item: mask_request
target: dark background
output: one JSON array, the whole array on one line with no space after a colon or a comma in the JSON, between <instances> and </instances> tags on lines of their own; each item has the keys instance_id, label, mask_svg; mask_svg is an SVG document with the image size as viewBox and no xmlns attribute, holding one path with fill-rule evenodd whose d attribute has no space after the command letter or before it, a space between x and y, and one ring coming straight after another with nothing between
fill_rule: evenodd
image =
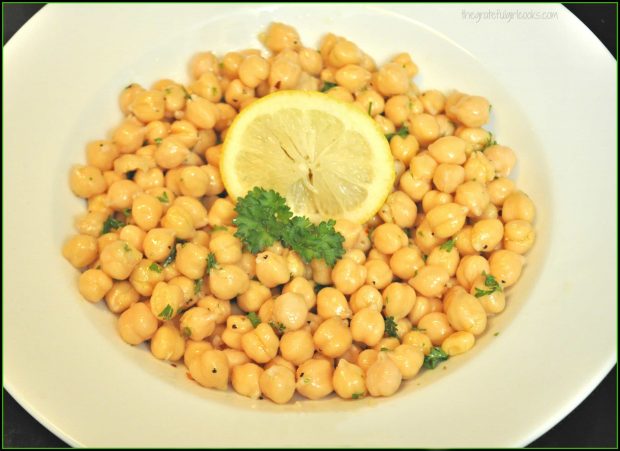
<instances>
[{"instance_id":1,"label":"dark background","mask_svg":"<svg viewBox=\"0 0 620 451\"><path fill-rule=\"evenodd\" d=\"M554 428L530 445L532 447L617 447L617 364L594 392L576 409ZM3 446L8 447L67 447L67 445L42 426L24 410L7 392L3 390ZM617 4L569 4L565 6L579 18L603 43L617 60L616 48ZM35 13L41 8L44 4L3 4L3 18L4 28L3 45Z\"/></svg>"}]
</instances>

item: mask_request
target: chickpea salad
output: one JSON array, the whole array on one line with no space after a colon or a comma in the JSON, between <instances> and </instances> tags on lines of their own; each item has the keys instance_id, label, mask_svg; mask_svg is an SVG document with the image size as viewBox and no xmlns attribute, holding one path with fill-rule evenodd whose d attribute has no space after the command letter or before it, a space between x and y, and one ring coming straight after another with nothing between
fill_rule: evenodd
<instances>
[{"instance_id":1,"label":"chickpea salad","mask_svg":"<svg viewBox=\"0 0 620 451\"><path fill-rule=\"evenodd\" d=\"M129 345L147 344L155 359L185 365L188 377L205 388L236 391L240 395L285 405L296 395L316 401L334 394L345 400L394 395L404 382L474 348L477 338L488 331L488 318L501 313L509 301L509 288L519 280L527 253L535 242L535 203L508 178L517 161L514 150L499 143L486 128L493 110L487 98L455 91L420 90L413 80L419 69L409 54L400 52L380 66L351 40L329 33L322 38L318 49L304 46L297 31L289 25L273 22L259 37L269 54L259 49L234 50L220 57L208 51L195 54L189 63L190 83L159 79L149 89L133 82L120 91L119 103L124 119L106 138L86 143L86 164L73 166L68 177L73 194L87 200L87 211L75 219L76 233L66 240L61 253L79 272L78 291L90 303L104 302L117 319L117 334Z\"/></svg>"}]
</instances>

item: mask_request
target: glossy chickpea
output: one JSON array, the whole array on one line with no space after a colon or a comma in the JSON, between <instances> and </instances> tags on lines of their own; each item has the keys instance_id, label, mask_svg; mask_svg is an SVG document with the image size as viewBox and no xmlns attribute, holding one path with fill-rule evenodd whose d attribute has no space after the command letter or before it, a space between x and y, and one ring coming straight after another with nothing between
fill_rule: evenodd
<instances>
[{"instance_id":1,"label":"glossy chickpea","mask_svg":"<svg viewBox=\"0 0 620 451\"><path fill-rule=\"evenodd\" d=\"M101 235L104 223L112 212L98 211L91 211L77 217L74 223L75 228L78 233L84 235L88 235L96 238Z\"/></svg>"},{"instance_id":2,"label":"glossy chickpea","mask_svg":"<svg viewBox=\"0 0 620 451\"><path fill-rule=\"evenodd\" d=\"M219 118L219 111L213 102L196 95L192 95L191 99L188 99L186 105L186 113L185 118L199 129L212 129ZM230 84L226 92L227 96L227 103L233 103L228 98L229 91L230 87Z\"/></svg>"},{"instance_id":3,"label":"glossy chickpea","mask_svg":"<svg viewBox=\"0 0 620 451\"><path fill-rule=\"evenodd\" d=\"M285 332L280 339L280 350L282 357L295 365L300 365L304 362L312 358L315 350L312 335L308 328L303 328L298 330Z\"/></svg>"},{"instance_id":4,"label":"glossy chickpea","mask_svg":"<svg viewBox=\"0 0 620 451\"><path fill-rule=\"evenodd\" d=\"M385 310L385 317L390 316L397 320L406 317L414 306L416 299L416 294L413 288L407 284L394 282L384 289L382 295L384 300Z\"/></svg>"},{"instance_id":5,"label":"glossy chickpea","mask_svg":"<svg viewBox=\"0 0 620 451\"><path fill-rule=\"evenodd\" d=\"M144 88L140 85L136 83L132 83L125 87L120 93L118 101L120 109L124 115L128 115L130 112L129 107L133 101L134 97L139 93L144 91Z\"/></svg>"},{"instance_id":6,"label":"glossy chickpea","mask_svg":"<svg viewBox=\"0 0 620 451\"><path fill-rule=\"evenodd\" d=\"M446 314L439 312L434 312L426 315L419 320L418 326L420 329L424 329L424 333L428 336L434 346L440 346L444 339L451 335L454 331L449 322Z\"/></svg>"},{"instance_id":7,"label":"glossy chickpea","mask_svg":"<svg viewBox=\"0 0 620 451\"><path fill-rule=\"evenodd\" d=\"M458 291L452 298L450 303L446 308L446 314L451 327L458 331L464 331L469 332L475 335L479 335L486 329L487 321L487 316L486 312L480 303L477 298L464 291Z\"/></svg>"},{"instance_id":8,"label":"glossy chickpea","mask_svg":"<svg viewBox=\"0 0 620 451\"><path fill-rule=\"evenodd\" d=\"M144 230L148 231L156 227L163 214L163 208L161 202L154 196L147 194L138 194L132 199L131 214L137 225Z\"/></svg>"},{"instance_id":9,"label":"glossy chickpea","mask_svg":"<svg viewBox=\"0 0 620 451\"><path fill-rule=\"evenodd\" d=\"M183 360L186 367L189 368L191 362L200 356L204 351L213 349L213 346L209 342L203 341L194 341L190 339L186 341L185 351L184 353Z\"/></svg>"},{"instance_id":10,"label":"glossy chickpea","mask_svg":"<svg viewBox=\"0 0 620 451\"><path fill-rule=\"evenodd\" d=\"M194 147L198 140L198 134L199 132L195 125L191 122L183 119L184 120L178 120L174 122L170 125L170 136L183 145L189 149Z\"/></svg>"},{"instance_id":11,"label":"glossy chickpea","mask_svg":"<svg viewBox=\"0 0 620 451\"><path fill-rule=\"evenodd\" d=\"M462 354L470 350L474 346L475 342L475 336L471 333L464 331L459 331L454 333L445 339L441 346L442 350L451 357L457 355Z\"/></svg>"},{"instance_id":12,"label":"glossy chickpea","mask_svg":"<svg viewBox=\"0 0 620 451\"><path fill-rule=\"evenodd\" d=\"M297 380L296 388L301 395L307 398L315 400L325 397L333 391L333 384L332 382L334 369L330 362L323 359L310 359L300 365L296 372Z\"/></svg>"},{"instance_id":13,"label":"glossy chickpea","mask_svg":"<svg viewBox=\"0 0 620 451\"><path fill-rule=\"evenodd\" d=\"M265 45L271 52L276 53L280 52L286 49L295 49L299 48L301 43L299 35L293 27L279 22L272 22L263 37L263 41Z\"/></svg>"},{"instance_id":14,"label":"glossy chickpea","mask_svg":"<svg viewBox=\"0 0 620 451\"><path fill-rule=\"evenodd\" d=\"M458 251L455 247L445 246L440 246L433 249L426 260L426 265L431 265L440 266L447 270L449 276L452 277L455 275L460 259Z\"/></svg>"},{"instance_id":15,"label":"glossy chickpea","mask_svg":"<svg viewBox=\"0 0 620 451\"><path fill-rule=\"evenodd\" d=\"M364 285L354 293L351 296L349 304L352 313L356 313L365 308L370 308L380 312L383 308L383 298L378 289L371 285Z\"/></svg>"},{"instance_id":16,"label":"glossy chickpea","mask_svg":"<svg viewBox=\"0 0 620 451\"><path fill-rule=\"evenodd\" d=\"M323 62L321 56L319 52L315 50L310 48L305 47L300 49L298 53L299 57L299 63L303 71L309 74L314 76L318 76L323 68Z\"/></svg>"},{"instance_id":17,"label":"glossy chickpea","mask_svg":"<svg viewBox=\"0 0 620 451\"><path fill-rule=\"evenodd\" d=\"M248 317L244 315L230 315L226 321L226 329L221 333L221 338L225 345L233 349L238 350L242 350L242 338L244 334L254 330L254 328Z\"/></svg>"},{"instance_id":18,"label":"glossy chickpea","mask_svg":"<svg viewBox=\"0 0 620 451\"><path fill-rule=\"evenodd\" d=\"M505 249L520 254L524 254L532 247L535 240L535 232L531 224L528 221L519 219L508 222L504 225L504 232L503 245Z\"/></svg>"},{"instance_id":19,"label":"glossy chickpea","mask_svg":"<svg viewBox=\"0 0 620 451\"><path fill-rule=\"evenodd\" d=\"M355 103L358 105L361 110L369 114L373 118L378 115L384 112L385 105L385 101L381 95L378 92L371 88L356 93L356 99Z\"/></svg>"},{"instance_id":20,"label":"glossy chickpea","mask_svg":"<svg viewBox=\"0 0 620 451\"><path fill-rule=\"evenodd\" d=\"M237 304L244 312L257 312L265 301L271 298L271 294L270 290L259 282L254 280L250 280L248 289L243 293L237 297Z\"/></svg>"},{"instance_id":21,"label":"glossy chickpea","mask_svg":"<svg viewBox=\"0 0 620 451\"><path fill-rule=\"evenodd\" d=\"M227 300L222 300L210 295L200 299L197 304L200 307L207 309L214 319L215 323L219 325L225 323L227 319L231 313L231 303Z\"/></svg>"},{"instance_id":22,"label":"glossy chickpea","mask_svg":"<svg viewBox=\"0 0 620 451\"><path fill-rule=\"evenodd\" d=\"M112 286L105 295L105 300L109 310L115 313L121 313L140 300L140 295L128 281L121 281L119 282L113 282Z\"/></svg>"},{"instance_id":23,"label":"glossy chickpea","mask_svg":"<svg viewBox=\"0 0 620 451\"><path fill-rule=\"evenodd\" d=\"M343 359L341 359L333 373L333 377L332 381L334 390L342 399L358 399L366 394L365 378L364 371L358 366Z\"/></svg>"},{"instance_id":24,"label":"glossy chickpea","mask_svg":"<svg viewBox=\"0 0 620 451\"><path fill-rule=\"evenodd\" d=\"M465 180L479 182L484 184L493 181L496 175L495 168L482 152L473 152L468 158L468 159L464 166L465 174Z\"/></svg>"},{"instance_id":25,"label":"glossy chickpea","mask_svg":"<svg viewBox=\"0 0 620 451\"><path fill-rule=\"evenodd\" d=\"M355 244L358 240L362 229L361 225L352 222L345 219L337 219L334 227L335 231L341 234L344 238L343 247L346 249L351 249Z\"/></svg>"},{"instance_id":26,"label":"glossy chickpea","mask_svg":"<svg viewBox=\"0 0 620 451\"><path fill-rule=\"evenodd\" d=\"M193 78L195 79L199 78L202 74L207 72L211 72L217 75L219 71L219 64L216 56L211 52L200 52L193 56L190 62L190 71Z\"/></svg>"},{"instance_id":27,"label":"glossy chickpea","mask_svg":"<svg viewBox=\"0 0 620 451\"><path fill-rule=\"evenodd\" d=\"M466 155L467 143L460 138L453 136L446 136L439 139L428 146L429 154L439 163L462 165L466 162Z\"/></svg>"},{"instance_id":28,"label":"glossy chickpea","mask_svg":"<svg viewBox=\"0 0 620 451\"><path fill-rule=\"evenodd\" d=\"M491 162L495 169L496 174L501 177L506 177L509 175L516 163L516 156L513 150L508 147L499 145L491 145L484 150L485 157Z\"/></svg>"},{"instance_id":29,"label":"glossy chickpea","mask_svg":"<svg viewBox=\"0 0 620 451\"><path fill-rule=\"evenodd\" d=\"M427 355L431 352L432 344L430 338L422 332L417 330L413 330L408 332L402 337L402 341L403 345L408 345L413 347L421 352L425 355Z\"/></svg>"},{"instance_id":30,"label":"glossy chickpea","mask_svg":"<svg viewBox=\"0 0 620 451\"><path fill-rule=\"evenodd\" d=\"M144 303L139 302L131 306L120 315L117 325L117 329L122 339L129 344L136 345L141 343L146 340L151 339L157 330L158 324L157 318L152 314L148 306Z\"/></svg>"},{"instance_id":31,"label":"glossy chickpea","mask_svg":"<svg viewBox=\"0 0 620 451\"><path fill-rule=\"evenodd\" d=\"M406 93L409 86L409 76L405 68L400 64L393 62L383 65L374 75L373 85L378 92L387 97Z\"/></svg>"},{"instance_id":32,"label":"glossy chickpea","mask_svg":"<svg viewBox=\"0 0 620 451\"><path fill-rule=\"evenodd\" d=\"M489 316L501 313L505 309L506 303L505 292L491 288L486 285L488 275L482 274L475 279L470 290L470 294L475 296L485 311Z\"/></svg>"},{"instance_id":33,"label":"glossy chickpea","mask_svg":"<svg viewBox=\"0 0 620 451\"><path fill-rule=\"evenodd\" d=\"M285 258L270 251L266 251L256 255L256 274L259 281L264 285L269 288L286 283L290 280L290 272Z\"/></svg>"},{"instance_id":34,"label":"glossy chickpea","mask_svg":"<svg viewBox=\"0 0 620 451\"><path fill-rule=\"evenodd\" d=\"M191 151L177 138L173 136L170 136L163 139L159 144L154 153L155 160L158 166L165 169L171 169L180 166L185 160Z\"/></svg>"},{"instance_id":35,"label":"glossy chickpea","mask_svg":"<svg viewBox=\"0 0 620 451\"><path fill-rule=\"evenodd\" d=\"M428 212L437 206L442 205L453 202L453 197L451 194L442 192L437 190L431 190L426 193L422 199L422 207L424 212Z\"/></svg>"},{"instance_id":36,"label":"glossy chickpea","mask_svg":"<svg viewBox=\"0 0 620 451\"><path fill-rule=\"evenodd\" d=\"M178 329L169 323L164 323L155 333L151 339L150 348L154 357L160 360L173 361L178 361L183 357L185 350L185 341Z\"/></svg>"},{"instance_id":37,"label":"glossy chickpea","mask_svg":"<svg viewBox=\"0 0 620 451\"><path fill-rule=\"evenodd\" d=\"M402 228L408 228L413 226L417 213L417 207L415 203L408 195L401 191L395 191L389 195L384 204L379 211L379 216L387 223L393 223Z\"/></svg>"},{"instance_id":38,"label":"glossy chickpea","mask_svg":"<svg viewBox=\"0 0 620 451\"><path fill-rule=\"evenodd\" d=\"M390 141L390 147L393 157L401 161L406 165L410 164L411 159L416 155L419 150L419 143L413 135L409 135L404 138L397 135L392 137Z\"/></svg>"},{"instance_id":39,"label":"glossy chickpea","mask_svg":"<svg viewBox=\"0 0 620 451\"><path fill-rule=\"evenodd\" d=\"M80 275L78 286L80 294L87 300L94 303L100 301L113 286L113 280L105 273L98 269L89 269Z\"/></svg>"},{"instance_id":40,"label":"glossy chickpea","mask_svg":"<svg viewBox=\"0 0 620 451\"><path fill-rule=\"evenodd\" d=\"M313 259L310 264L312 271L312 277L315 282L320 285L332 285L332 280L331 276L332 270L325 262L323 259Z\"/></svg>"},{"instance_id":41,"label":"glossy chickpea","mask_svg":"<svg viewBox=\"0 0 620 451\"><path fill-rule=\"evenodd\" d=\"M348 258L343 258L336 263L331 273L331 277L335 288L345 294L351 294L361 287L365 283L367 272L365 267Z\"/></svg>"},{"instance_id":42,"label":"glossy chickpea","mask_svg":"<svg viewBox=\"0 0 620 451\"><path fill-rule=\"evenodd\" d=\"M247 274L242 269L237 266L226 264L214 269L210 272L209 283L209 288L212 294L218 298L224 300L229 300L245 292L249 287L249 279Z\"/></svg>"},{"instance_id":43,"label":"glossy chickpea","mask_svg":"<svg viewBox=\"0 0 620 451\"><path fill-rule=\"evenodd\" d=\"M440 296L443 292L450 277L448 271L443 266L433 265L427 265L419 269L417 276L416 274L408 283L419 293L427 297L433 297Z\"/></svg>"},{"instance_id":44,"label":"glossy chickpea","mask_svg":"<svg viewBox=\"0 0 620 451\"><path fill-rule=\"evenodd\" d=\"M408 246L400 249L391 256L389 264L393 274L401 279L406 280L413 277L425 264L420 250L415 246Z\"/></svg>"},{"instance_id":45,"label":"glossy chickpea","mask_svg":"<svg viewBox=\"0 0 620 451\"><path fill-rule=\"evenodd\" d=\"M326 319L333 317L338 317L343 319L350 318L352 313L345 297L342 292L335 288L329 287L325 287L319 291L316 297L317 313L321 318Z\"/></svg>"},{"instance_id":46,"label":"glossy chickpea","mask_svg":"<svg viewBox=\"0 0 620 451\"><path fill-rule=\"evenodd\" d=\"M146 131L142 123L131 117L124 120L114 131L112 137L112 141L116 146L120 154L132 153L142 146Z\"/></svg>"},{"instance_id":47,"label":"glossy chickpea","mask_svg":"<svg viewBox=\"0 0 620 451\"><path fill-rule=\"evenodd\" d=\"M480 217L490 202L490 198L486 187L483 183L476 181L468 181L456 187L455 202L467 208L469 217Z\"/></svg>"},{"instance_id":48,"label":"glossy chickpea","mask_svg":"<svg viewBox=\"0 0 620 451\"><path fill-rule=\"evenodd\" d=\"M381 396L392 396L398 389L402 381L402 375L398 367L386 354L382 352L374 363L368 369L366 373L366 384L369 394L376 397Z\"/></svg>"},{"instance_id":49,"label":"glossy chickpea","mask_svg":"<svg viewBox=\"0 0 620 451\"><path fill-rule=\"evenodd\" d=\"M159 265L151 260L147 259L142 259L134 268L129 278L129 281L135 290L142 296L151 296L154 288L157 283L164 281L163 268Z\"/></svg>"},{"instance_id":50,"label":"glossy chickpea","mask_svg":"<svg viewBox=\"0 0 620 451\"><path fill-rule=\"evenodd\" d=\"M348 64L360 64L363 55L357 45L352 42L342 38L339 38L333 45L327 56L326 60L329 65L335 68L339 68L347 65Z\"/></svg>"},{"instance_id":51,"label":"glossy chickpea","mask_svg":"<svg viewBox=\"0 0 620 451\"><path fill-rule=\"evenodd\" d=\"M458 283L467 290L471 288L473 281L484 272L489 273L490 271L490 265L485 257L478 255L470 255L462 258L457 269L456 275Z\"/></svg>"},{"instance_id":52,"label":"glossy chickpea","mask_svg":"<svg viewBox=\"0 0 620 451\"><path fill-rule=\"evenodd\" d=\"M175 231L171 229L161 228L155 228L148 231L145 236L143 243L143 247L146 257L157 262L162 262L167 258L171 251L175 241Z\"/></svg>"},{"instance_id":53,"label":"glossy chickpea","mask_svg":"<svg viewBox=\"0 0 620 451\"><path fill-rule=\"evenodd\" d=\"M164 176L163 171L159 168L152 168L146 171L137 170L134 177L134 181L142 190L147 191L153 188L163 188L164 184Z\"/></svg>"},{"instance_id":54,"label":"glossy chickpea","mask_svg":"<svg viewBox=\"0 0 620 451\"><path fill-rule=\"evenodd\" d=\"M500 207L504 204L504 202L515 190L515 185L513 181L509 179L504 177L500 177L488 183L487 188L489 194L490 200L495 206Z\"/></svg>"},{"instance_id":55,"label":"glossy chickpea","mask_svg":"<svg viewBox=\"0 0 620 451\"><path fill-rule=\"evenodd\" d=\"M387 223L379 226L375 229L372 235L372 240L375 247L381 252L385 254L391 255L399 249L407 245L408 241L407 235L405 233L398 225L391 223Z\"/></svg>"},{"instance_id":56,"label":"glossy chickpea","mask_svg":"<svg viewBox=\"0 0 620 451\"><path fill-rule=\"evenodd\" d=\"M142 253L126 241L120 240L111 243L104 248L101 253L100 258L101 269L111 277L117 280L124 280L128 278L135 266L139 263L142 258Z\"/></svg>"},{"instance_id":57,"label":"glossy chickpea","mask_svg":"<svg viewBox=\"0 0 620 451\"><path fill-rule=\"evenodd\" d=\"M423 296L416 296L416 302L413 307L409 313L408 318L413 326L418 325L420 319L426 315L430 313L443 311L443 305L441 300L437 298L431 298Z\"/></svg>"},{"instance_id":58,"label":"glossy chickpea","mask_svg":"<svg viewBox=\"0 0 620 451\"><path fill-rule=\"evenodd\" d=\"M379 351L371 348L362 351L359 355L356 364L361 368L362 368L365 373L371 365L376 361L379 355Z\"/></svg>"},{"instance_id":59,"label":"glossy chickpea","mask_svg":"<svg viewBox=\"0 0 620 451\"><path fill-rule=\"evenodd\" d=\"M286 331L290 331L297 330L305 325L308 311L306 303L303 297L296 293L286 293L277 297L274 302L273 316L276 322L283 325Z\"/></svg>"},{"instance_id":60,"label":"glossy chickpea","mask_svg":"<svg viewBox=\"0 0 620 451\"><path fill-rule=\"evenodd\" d=\"M504 231L504 227L501 221L497 219L484 219L475 223L472 228L471 237L471 244L474 249L479 252L488 252L494 249L502 240Z\"/></svg>"},{"instance_id":61,"label":"glossy chickpea","mask_svg":"<svg viewBox=\"0 0 620 451\"><path fill-rule=\"evenodd\" d=\"M351 332L353 340L363 343L369 346L374 346L382 339L385 329L385 325L383 317L379 311L372 307L365 307L356 312L351 321Z\"/></svg>"},{"instance_id":62,"label":"glossy chickpea","mask_svg":"<svg viewBox=\"0 0 620 451\"><path fill-rule=\"evenodd\" d=\"M529 197L521 191L516 191L507 196L502 206L502 220L506 223L515 220L524 220L529 222L533 222L535 215L535 206Z\"/></svg>"},{"instance_id":63,"label":"glossy chickpea","mask_svg":"<svg viewBox=\"0 0 620 451\"><path fill-rule=\"evenodd\" d=\"M191 240L196 232L191 214L186 209L176 205L171 205L161 220L161 224L164 228L169 229L174 231L176 237L185 240Z\"/></svg>"},{"instance_id":64,"label":"glossy chickpea","mask_svg":"<svg viewBox=\"0 0 620 451\"><path fill-rule=\"evenodd\" d=\"M102 171L98 168L94 166L74 166L70 173L69 183L72 191L77 197L88 198L105 192L107 187Z\"/></svg>"},{"instance_id":65,"label":"glossy chickpea","mask_svg":"<svg viewBox=\"0 0 620 451\"><path fill-rule=\"evenodd\" d=\"M393 273L389 264L385 260L379 259L369 259L365 264L367 272L366 279L366 284L370 285L377 289L383 289L393 280Z\"/></svg>"},{"instance_id":66,"label":"glossy chickpea","mask_svg":"<svg viewBox=\"0 0 620 451\"><path fill-rule=\"evenodd\" d=\"M322 322L314 333L313 338L315 348L325 355L334 358L342 356L348 350L352 343L352 338L350 329L346 326L346 321L337 317L333 317Z\"/></svg>"},{"instance_id":67,"label":"glossy chickpea","mask_svg":"<svg viewBox=\"0 0 620 451\"><path fill-rule=\"evenodd\" d=\"M455 192L459 186L464 182L465 176L463 167L455 164L441 163L437 167L433 176L433 185L440 191L451 194Z\"/></svg>"},{"instance_id":68,"label":"glossy chickpea","mask_svg":"<svg viewBox=\"0 0 620 451\"><path fill-rule=\"evenodd\" d=\"M424 106L424 111L429 114L436 115L441 113L444 111L445 103L445 97L440 91L436 90L430 90L424 92L420 97L421 102Z\"/></svg>"},{"instance_id":69,"label":"glossy chickpea","mask_svg":"<svg viewBox=\"0 0 620 451\"><path fill-rule=\"evenodd\" d=\"M245 363L243 364L232 367L231 376L231 382L234 390L241 395L254 399L260 399L261 393L259 382L260 377L264 370L259 366L253 363Z\"/></svg>"},{"instance_id":70,"label":"glossy chickpea","mask_svg":"<svg viewBox=\"0 0 620 451\"><path fill-rule=\"evenodd\" d=\"M525 258L517 253L503 249L492 253L489 259L490 272L504 288L514 285L519 278L521 274Z\"/></svg>"},{"instance_id":71,"label":"glossy chickpea","mask_svg":"<svg viewBox=\"0 0 620 451\"><path fill-rule=\"evenodd\" d=\"M228 348L223 350L226 356L228 361L229 367L232 371L234 367L249 363L250 363L249 357L242 351L235 349Z\"/></svg>"},{"instance_id":72,"label":"glossy chickpea","mask_svg":"<svg viewBox=\"0 0 620 451\"><path fill-rule=\"evenodd\" d=\"M86 147L86 157L88 166L97 168L102 171L112 170L114 160L119 156L119 152L116 146L113 142L106 140L96 140L88 143Z\"/></svg>"},{"instance_id":73,"label":"glossy chickpea","mask_svg":"<svg viewBox=\"0 0 620 451\"><path fill-rule=\"evenodd\" d=\"M458 100L454 106L455 119L467 127L480 127L487 123L489 119L490 104L485 98L477 96L463 96Z\"/></svg>"},{"instance_id":74,"label":"glossy chickpea","mask_svg":"<svg viewBox=\"0 0 620 451\"><path fill-rule=\"evenodd\" d=\"M412 115L409 119L411 127L410 131L415 137L421 146L425 146L436 140L440 137L439 125L434 116L426 113Z\"/></svg>"},{"instance_id":75,"label":"glossy chickpea","mask_svg":"<svg viewBox=\"0 0 620 451\"><path fill-rule=\"evenodd\" d=\"M455 203L447 203L449 204L440 205L434 208L427 213L426 220L432 231L438 238L447 238L459 232L464 225L467 211L467 208Z\"/></svg>"},{"instance_id":76,"label":"glossy chickpea","mask_svg":"<svg viewBox=\"0 0 620 451\"><path fill-rule=\"evenodd\" d=\"M226 390L228 386L228 381L230 369L226 355L223 351L214 349L212 350L206 350L197 358L191 361L189 368L191 376L195 380L201 385L208 388L214 388L220 390Z\"/></svg>"},{"instance_id":77,"label":"glossy chickpea","mask_svg":"<svg viewBox=\"0 0 620 451\"><path fill-rule=\"evenodd\" d=\"M215 323L214 317L206 308L197 306L189 309L181 316L179 326L182 334L187 338L197 341L203 340L209 336L214 332L216 324Z\"/></svg>"},{"instance_id":78,"label":"glossy chickpea","mask_svg":"<svg viewBox=\"0 0 620 451\"><path fill-rule=\"evenodd\" d=\"M254 361L258 363L266 363L275 357L277 353L279 345L279 340L272 328L272 327L265 323L261 323L254 329L244 334L241 338L241 345L244 352Z\"/></svg>"},{"instance_id":79,"label":"glossy chickpea","mask_svg":"<svg viewBox=\"0 0 620 451\"><path fill-rule=\"evenodd\" d=\"M403 344L398 346L392 351L387 353L387 355L398 368L402 376L403 380L407 380L413 378L419 371L424 361L424 355L422 351L411 345Z\"/></svg>"},{"instance_id":80,"label":"glossy chickpea","mask_svg":"<svg viewBox=\"0 0 620 451\"><path fill-rule=\"evenodd\" d=\"M289 369L280 365L274 365L262 372L259 378L259 386L263 395L277 404L286 404L293 396L296 388L295 379L295 374Z\"/></svg>"},{"instance_id":81,"label":"glossy chickpea","mask_svg":"<svg viewBox=\"0 0 620 451\"><path fill-rule=\"evenodd\" d=\"M218 263L223 264L233 264L239 262L242 256L242 244L240 240L230 233L218 233L212 237L209 243L209 251L214 254Z\"/></svg>"}]
</instances>

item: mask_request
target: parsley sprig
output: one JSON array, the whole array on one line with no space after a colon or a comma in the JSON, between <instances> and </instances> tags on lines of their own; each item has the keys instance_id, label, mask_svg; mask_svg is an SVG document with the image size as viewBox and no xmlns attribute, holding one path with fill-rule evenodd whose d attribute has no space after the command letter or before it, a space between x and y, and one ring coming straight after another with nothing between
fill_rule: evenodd
<instances>
[{"instance_id":1,"label":"parsley sprig","mask_svg":"<svg viewBox=\"0 0 620 451\"><path fill-rule=\"evenodd\" d=\"M115 230L121 228L126 225L125 224L125 223L116 219L115 219L113 215L110 215L105 221L103 224L101 235L108 233L113 230Z\"/></svg>"},{"instance_id":2,"label":"parsley sprig","mask_svg":"<svg viewBox=\"0 0 620 451\"><path fill-rule=\"evenodd\" d=\"M501 286L498 282L493 275L482 272L485 277L484 285L489 289L485 290L476 287L475 292L475 297L477 298L489 295L495 292L502 292L503 290Z\"/></svg>"},{"instance_id":3,"label":"parsley sprig","mask_svg":"<svg viewBox=\"0 0 620 451\"><path fill-rule=\"evenodd\" d=\"M323 259L331 267L344 253L343 243L345 238L334 229L335 221L331 220L314 225L308 218L300 216L294 216L282 196L273 190L266 190L262 188L256 187L245 196L238 199L235 209L238 215L234 220L237 230L234 235L241 239L250 251L255 254L262 251L277 241L281 241L283 245L296 251L306 263L314 259Z\"/></svg>"},{"instance_id":4,"label":"parsley sprig","mask_svg":"<svg viewBox=\"0 0 620 451\"><path fill-rule=\"evenodd\" d=\"M403 126L396 131L397 132L387 134L385 135L387 140L389 141L395 136L399 136L403 138L407 137L409 134L409 130L407 126Z\"/></svg>"},{"instance_id":5,"label":"parsley sprig","mask_svg":"<svg viewBox=\"0 0 620 451\"><path fill-rule=\"evenodd\" d=\"M431 350L429 354L424 357L424 361L423 366L428 369L433 369L437 367L441 363L449 358L448 354L439 347L435 345Z\"/></svg>"},{"instance_id":6,"label":"parsley sprig","mask_svg":"<svg viewBox=\"0 0 620 451\"><path fill-rule=\"evenodd\" d=\"M387 316L384 321L385 321L385 334L389 337L398 337L398 330L396 321L395 321L393 316Z\"/></svg>"}]
</instances>

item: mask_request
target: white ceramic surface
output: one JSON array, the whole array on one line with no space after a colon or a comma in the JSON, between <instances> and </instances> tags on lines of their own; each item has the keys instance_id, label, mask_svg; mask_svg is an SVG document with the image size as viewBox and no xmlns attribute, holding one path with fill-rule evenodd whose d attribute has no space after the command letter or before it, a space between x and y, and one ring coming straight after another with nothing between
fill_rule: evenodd
<instances>
[{"instance_id":1,"label":"white ceramic surface","mask_svg":"<svg viewBox=\"0 0 620 451\"><path fill-rule=\"evenodd\" d=\"M254 5L54 5L45 6L5 47L4 84L4 312L3 321L5 386L31 414L69 444L92 446L403 446L407 447L522 446L537 438L571 411L598 384L616 360L617 174L615 61L582 23L560 5ZM517 184L531 195L538 207L538 241L518 286L511 290L508 307L469 354L449 360L444 370L427 371L388 399L304 401L285 406L247 400L234 394L203 390L187 380L183 371L155 360L144 349L125 346L114 332L114 317L101 305L94 306L80 299L76 287L77 273L59 255L63 241L72 231L72 219L85 205L71 195L66 178L70 164L84 160L84 142L104 136L121 118L116 105L117 93L131 81L147 85L159 78L187 79L186 68L191 54L203 50L225 51L259 45L256 36L272 19L295 25L306 45L315 46L323 33L334 32L352 39L380 62L399 51L409 51L421 70L417 82L422 88L457 89L486 96L493 103L493 130L499 142L513 147L518 155ZM546 11L558 14L551 20L465 19L462 11L490 11Z\"/></svg>"}]
</instances>

